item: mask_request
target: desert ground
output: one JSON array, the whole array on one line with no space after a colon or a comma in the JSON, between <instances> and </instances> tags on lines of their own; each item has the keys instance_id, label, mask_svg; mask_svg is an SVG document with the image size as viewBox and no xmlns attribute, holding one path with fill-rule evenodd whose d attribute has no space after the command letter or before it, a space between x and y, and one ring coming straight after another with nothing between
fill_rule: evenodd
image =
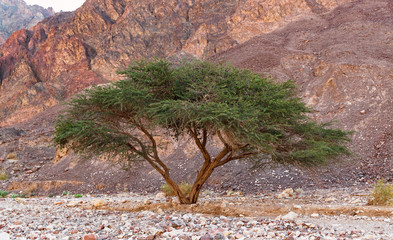
<instances>
[{"instance_id":1,"label":"desert ground","mask_svg":"<svg viewBox=\"0 0 393 240\"><path fill-rule=\"evenodd\" d=\"M287 189L278 193L254 195L244 195L240 192L213 192L205 191L196 205L179 205L174 197L166 197L164 193L148 194L125 193L110 195L87 195L77 198L73 195L25 198L0 198L0 239L191 239L380 239L393 239L393 208L384 206L368 206L371 188L357 188L341 188L326 190L315 190Z\"/></svg>"}]
</instances>

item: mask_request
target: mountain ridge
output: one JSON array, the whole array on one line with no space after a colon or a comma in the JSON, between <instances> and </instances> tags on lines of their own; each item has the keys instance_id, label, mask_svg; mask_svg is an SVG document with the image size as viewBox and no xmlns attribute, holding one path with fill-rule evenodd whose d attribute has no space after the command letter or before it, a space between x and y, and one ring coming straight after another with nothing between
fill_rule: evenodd
<instances>
[{"instance_id":1,"label":"mountain ridge","mask_svg":"<svg viewBox=\"0 0 393 240\"><path fill-rule=\"evenodd\" d=\"M22 0L0 0L0 45L14 32L21 29L27 29L32 27L45 18L51 16L56 12L51 8L47 9L37 5L28 5Z\"/></svg>"}]
</instances>

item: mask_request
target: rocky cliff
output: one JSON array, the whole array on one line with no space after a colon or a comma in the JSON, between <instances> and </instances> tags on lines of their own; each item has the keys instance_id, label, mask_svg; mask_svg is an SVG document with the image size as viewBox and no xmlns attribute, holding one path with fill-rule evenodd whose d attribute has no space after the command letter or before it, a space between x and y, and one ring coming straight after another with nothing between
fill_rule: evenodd
<instances>
[{"instance_id":1,"label":"rocky cliff","mask_svg":"<svg viewBox=\"0 0 393 240\"><path fill-rule=\"evenodd\" d=\"M39 22L45 18L55 14L52 8L45 9L45 8L36 5L32 6L27 5L23 0L0 0L0 45L15 31L22 29L27 29L34 26Z\"/></svg>"},{"instance_id":2,"label":"rocky cliff","mask_svg":"<svg viewBox=\"0 0 393 240\"><path fill-rule=\"evenodd\" d=\"M118 79L114 71L125 66L133 59L157 56L164 57L181 54L186 54L202 57L208 57L244 42L260 34L270 32L288 23L309 15L320 14L350 0L331 1L325 0L320 1L302 0L291 1L285 0L262 1L258 0L209 0L187 1L172 0L168 1L148 0L88 0L83 6L72 14L59 14L45 20L29 30L22 30L15 33L0 47L0 107L0 126L24 121L73 94L90 85Z\"/></svg>"},{"instance_id":3,"label":"rocky cliff","mask_svg":"<svg viewBox=\"0 0 393 240\"><path fill-rule=\"evenodd\" d=\"M73 13L58 14L45 20L29 30L22 30L13 34L0 48L0 126L7 130L3 141L0 132L0 148L4 150L0 158L6 158L6 153L14 151L20 153L20 158L26 163L23 171L18 167L9 167L15 171L33 173L30 178L41 179L70 179L97 184L105 180L107 187L117 170L98 163L76 168L75 157L59 153L56 160L63 159L53 166L51 162L56 149L47 147L51 140L52 123L58 109L57 104L87 86L117 80L116 70L125 66L133 59L158 56L169 57L193 56L228 61L236 65L274 76L279 80L293 79L299 84L301 93L308 105L314 109L313 117L322 121L338 120L336 124L348 130L355 130L352 147L355 154L348 167L334 167L320 176L326 183L349 184L365 181L378 175L387 178L393 178L391 170L393 149L392 113L393 109L392 35L390 30L393 26L391 0L336 0L268 0L192 0L188 1L170 0L164 2L156 0L88 0L82 7ZM249 174L239 162L222 172L217 182L227 181L228 186L248 183L254 188L263 182L304 185L304 179L297 170L282 177L273 176L258 178ZM188 154L186 146L180 146L170 157L184 158ZM133 173L143 179L147 176L158 177L153 173L145 170ZM112 183L119 189L123 188L122 184L129 181L125 176ZM9 135L22 130L21 136ZM154 188L157 184L149 180L149 184ZM145 186L134 181L134 185ZM177 171L182 174L183 168Z\"/></svg>"}]
</instances>

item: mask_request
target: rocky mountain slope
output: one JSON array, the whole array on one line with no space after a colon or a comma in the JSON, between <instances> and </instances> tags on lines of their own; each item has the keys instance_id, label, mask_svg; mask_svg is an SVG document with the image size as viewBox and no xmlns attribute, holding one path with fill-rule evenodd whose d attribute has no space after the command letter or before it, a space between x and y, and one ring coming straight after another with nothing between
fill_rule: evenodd
<instances>
[{"instance_id":1,"label":"rocky mountain slope","mask_svg":"<svg viewBox=\"0 0 393 240\"><path fill-rule=\"evenodd\" d=\"M54 10L51 8L46 9L37 5L32 6L28 5L22 0L0 0L0 45L15 31L22 29L27 29L34 26L39 22L45 18L50 16L54 14Z\"/></svg>"},{"instance_id":2,"label":"rocky mountain slope","mask_svg":"<svg viewBox=\"0 0 393 240\"><path fill-rule=\"evenodd\" d=\"M0 126L23 121L90 85L118 79L115 70L127 65L132 59L158 56L165 57L182 53L202 57L208 57L248 40L257 35L274 30L287 23L301 18L306 15L327 11L348 0L332 1L324 0L320 2L299 0L295 1L279 0L264 1L256 0L227 0L223 1L211 0L185 1L172 0L163 2L156 0L88 0L76 13L60 14L47 19L29 30L22 30L12 35L0 49L0 96Z\"/></svg>"},{"instance_id":3,"label":"rocky mountain slope","mask_svg":"<svg viewBox=\"0 0 393 240\"><path fill-rule=\"evenodd\" d=\"M50 147L53 122L59 109L58 103L91 85L117 80L116 70L125 66L133 59L156 56L177 58L183 56L193 56L214 59L228 60L236 65L272 75L280 80L293 79L300 85L300 91L305 100L315 111L314 117L323 121L338 120L338 125L348 130L355 130L352 147L355 154L348 167L342 166L323 170L319 181L326 184L351 185L379 175L392 179L391 167L393 148L392 111L392 55L391 51L392 5L389 0L368 1L364 0L298 0L294 1L282 0L210 0L186 1L170 0L165 2L154 0L88 0L82 7L73 13L62 13L49 18L29 30L21 30L14 34L0 47L0 159L4 159L2 166L11 174L13 183L7 185L12 189L22 189L26 187L26 180L36 180L36 188L45 189L79 187L83 190L119 190L138 187L145 190L156 189L161 180L151 169L135 170L131 178L117 167L102 162L88 163L77 163L73 154L57 152L55 159L55 149ZM287 185L304 186L311 182L309 176L298 169L282 170L280 175L245 170L247 166L240 162L222 170L213 177L209 184L220 185L223 181L226 188L244 186L254 190L271 186ZM192 151L184 144L167 154L173 159L188 158ZM190 181L193 176L184 174L185 170L195 167L181 162L173 164L175 173ZM17 159L7 159L7 155L14 152L18 154ZM198 155L190 155L197 160Z\"/></svg>"},{"instance_id":4,"label":"rocky mountain slope","mask_svg":"<svg viewBox=\"0 0 393 240\"><path fill-rule=\"evenodd\" d=\"M314 117L322 121L337 121L336 125L348 130L354 130L352 148L365 161L354 165L364 170L359 170L360 175L364 175L361 171L372 172L393 180L393 51L392 47L393 33L389 30L393 25L393 1L379 1L358 1L340 6L326 14L310 16L299 21L288 24L283 28L268 34L261 35L218 56L216 58L228 61L235 65L262 73L268 73L280 80L293 79L299 84L302 95L308 105L313 107L315 111Z\"/></svg>"}]
</instances>

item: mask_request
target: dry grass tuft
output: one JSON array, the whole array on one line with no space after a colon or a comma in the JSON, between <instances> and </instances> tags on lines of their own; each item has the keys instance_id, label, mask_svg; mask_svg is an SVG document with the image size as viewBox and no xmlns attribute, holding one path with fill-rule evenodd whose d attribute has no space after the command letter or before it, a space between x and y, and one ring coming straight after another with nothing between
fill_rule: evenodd
<instances>
[{"instance_id":1,"label":"dry grass tuft","mask_svg":"<svg viewBox=\"0 0 393 240\"><path fill-rule=\"evenodd\" d=\"M5 172L0 171L0 180L5 181L3 180L8 180L9 179L9 175Z\"/></svg>"},{"instance_id":2,"label":"dry grass tuft","mask_svg":"<svg viewBox=\"0 0 393 240\"><path fill-rule=\"evenodd\" d=\"M371 205L392 205L393 203L393 185L391 184L387 184L382 178L375 183L374 189L371 195L371 199L369 199L368 204Z\"/></svg>"},{"instance_id":3,"label":"dry grass tuft","mask_svg":"<svg viewBox=\"0 0 393 240\"><path fill-rule=\"evenodd\" d=\"M9 153L6 157L6 159L11 160L18 160L18 157L16 152L13 152Z\"/></svg>"},{"instance_id":4,"label":"dry grass tuft","mask_svg":"<svg viewBox=\"0 0 393 240\"><path fill-rule=\"evenodd\" d=\"M192 184L187 183L183 182L179 184L179 187L181 191L184 195L188 195L191 191L192 187ZM169 186L169 185L165 183L161 186L161 190L167 195L165 196L175 196L175 193L173 191Z\"/></svg>"}]
</instances>

